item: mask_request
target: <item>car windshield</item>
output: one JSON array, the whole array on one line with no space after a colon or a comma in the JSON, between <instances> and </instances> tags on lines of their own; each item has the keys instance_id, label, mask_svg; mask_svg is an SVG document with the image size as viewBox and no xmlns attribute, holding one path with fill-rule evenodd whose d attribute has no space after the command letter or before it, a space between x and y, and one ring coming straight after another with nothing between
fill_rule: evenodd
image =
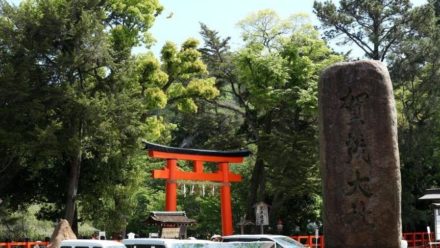
<instances>
[{"instance_id":1,"label":"car windshield","mask_svg":"<svg viewBox=\"0 0 440 248\"><path fill-rule=\"evenodd\" d=\"M276 243L280 244L282 247L287 248L291 248L304 247L301 243L288 237L274 237L273 240L277 242Z\"/></svg>"},{"instance_id":2,"label":"car windshield","mask_svg":"<svg viewBox=\"0 0 440 248\"><path fill-rule=\"evenodd\" d=\"M207 243L203 244L204 243L192 244L179 244L177 243L172 246L174 248L273 248L275 244L273 241L265 241L245 242L241 242L237 241L239 242L230 242L226 243L220 242Z\"/></svg>"}]
</instances>

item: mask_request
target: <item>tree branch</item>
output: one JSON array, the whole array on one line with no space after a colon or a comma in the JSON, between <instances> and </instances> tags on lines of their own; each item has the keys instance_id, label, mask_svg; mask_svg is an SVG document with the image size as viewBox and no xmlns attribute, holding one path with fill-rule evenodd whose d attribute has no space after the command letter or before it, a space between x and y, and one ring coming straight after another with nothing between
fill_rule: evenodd
<instances>
[{"instance_id":1,"label":"tree branch","mask_svg":"<svg viewBox=\"0 0 440 248\"><path fill-rule=\"evenodd\" d=\"M225 103L223 103L211 100L204 100L216 106L233 111L236 113L241 114L239 115L245 116L245 111L239 108L235 107L236 106L231 104Z\"/></svg>"}]
</instances>

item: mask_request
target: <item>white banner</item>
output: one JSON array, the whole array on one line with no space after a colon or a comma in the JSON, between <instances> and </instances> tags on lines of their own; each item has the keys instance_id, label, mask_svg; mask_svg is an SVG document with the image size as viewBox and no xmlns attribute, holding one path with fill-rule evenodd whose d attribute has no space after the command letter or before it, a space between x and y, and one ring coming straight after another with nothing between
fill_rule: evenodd
<instances>
[{"instance_id":1,"label":"white banner","mask_svg":"<svg viewBox=\"0 0 440 248\"><path fill-rule=\"evenodd\" d=\"M268 205L262 202L261 202L256 205L256 225L269 225L268 206Z\"/></svg>"}]
</instances>

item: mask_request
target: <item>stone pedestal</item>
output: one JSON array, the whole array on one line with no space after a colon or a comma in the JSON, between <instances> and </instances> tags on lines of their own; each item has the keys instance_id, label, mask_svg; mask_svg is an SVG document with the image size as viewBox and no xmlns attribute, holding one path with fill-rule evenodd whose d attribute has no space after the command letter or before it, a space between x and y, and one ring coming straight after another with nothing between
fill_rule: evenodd
<instances>
[{"instance_id":1,"label":"stone pedestal","mask_svg":"<svg viewBox=\"0 0 440 248\"><path fill-rule=\"evenodd\" d=\"M374 248L400 248L401 232L401 188L395 105L391 81L386 67L378 61L359 61L348 63L339 63L325 70L321 77L319 85L320 137L320 151L321 173L323 178L324 208L324 231L326 248L359 248L363 247Z\"/></svg>"}]
</instances>

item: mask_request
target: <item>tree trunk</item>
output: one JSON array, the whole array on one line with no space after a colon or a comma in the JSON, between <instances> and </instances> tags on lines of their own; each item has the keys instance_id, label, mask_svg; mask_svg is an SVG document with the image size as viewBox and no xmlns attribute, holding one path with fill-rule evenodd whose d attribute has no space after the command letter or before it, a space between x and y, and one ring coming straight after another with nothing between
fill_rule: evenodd
<instances>
[{"instance_id":1,"label":"tree trunk","mask_svg":"<svg viewBox=\"0 0 440 248\"><path fill-rule=\"evenodd\" d=\"M81 161L81 156L80 151L77 155L70 163L69 182L67 195L66 202L65 218L69 223L73 228L74 226L74 220L76 204L75 204L77 193L79 180ZM77 230L72 230L76 233L77 233Z\"/></svg>"},{"instance_id":2,"label":"tree trunk","mask_svg":"<svg viewBox=\"0 0 440 248\"><path fill-rule=\"evenodd\" d=\"M247 215L250 220L255 221L255 215L254 206L258 201L262 201L264 196L265 186L265 173L264 162L261 156L258 152L257 157L252 173L249 192L248 197Z\"/></svg>"},{"instance_id":3,"label":"tree trunk","mask_svg":"<svg viewBox=\"0 0 440 248\"><path fill-rule=\"evenodd\" d=\"M270 225L275 227L274 231L275 229L278 233L277 226L277 221L280 220L285 221L283 218L283 216L280 216L279 212L284 203L284 192L278 191L277 191L274 196L272 202L270 210L270 216L269 221L270 219Z\"/></svg>"},{"instance_id":4,"label":"tree trunk","mask_svg":"<svg viewBox=\"0 0 440 248\"><path fill-rule=\"evenodd\" d=\"M69 223L72 227L77 226L75 222L74 224L75 218L76 200L78 189L80 173L81 164L82 156L81 150L82 128L82 124L81 122L78 135L79 143L77 148L76 153L69 163L70 167L69 176L69 182L67 191L66 204L65 214L65 218ZM79 230L72 230L77 234Z\"/></svg>"},{"instance_id":5,"label":"tree trunk","mask_svg":"<svg viewBox=\"0 0 440 248\"><path fill-rule=\"evenodd\" d=\"M8 156L6 153L6 157L7 158L3 157L0 166L0 192L1 192L9 187L15 182L16 182L17 178L20 177L20 173L25 173L23 169L23 167L19 166L18 162L19 158L18 156L12 155Z\"/></svg>"},{"instance_id":6,"label":"tree trunk","mask_svg":"<svg viewBox=\"0 0 440 248\"><path fill-rule=\"evenodd\" d=\"M263 152L267 146L267 135L271 134L272 124L272 112L270 112L262 119L264 123L258 123L258 120L255 116L255 127L259 126L263 132L257 139L257 156L255 164L252 173L251 177L250 188L248 196L248 200L247 215L249 218L254 217L253 220L255 219L254 205L258 202L264 200L265 192L266 175L265 170L265 164Z\"/></svg>"}]
</instances>

